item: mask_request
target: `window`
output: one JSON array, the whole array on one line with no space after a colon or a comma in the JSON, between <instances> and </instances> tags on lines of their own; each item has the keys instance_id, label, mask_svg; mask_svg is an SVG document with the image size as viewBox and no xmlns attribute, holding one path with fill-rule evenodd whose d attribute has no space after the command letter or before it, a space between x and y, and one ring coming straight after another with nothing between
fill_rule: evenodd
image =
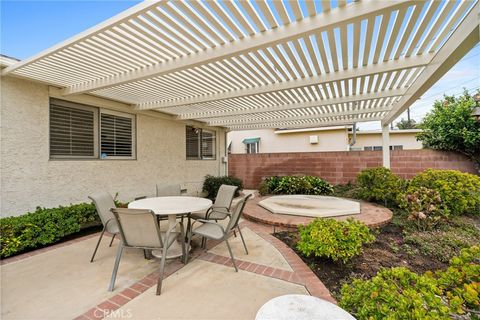
<instances>
[{"instance_id":1,"label":"window","mask_svg":"<svg viewBox=\"0 0 480 320\"><path fill-rule=\"evenodd\" d=\"M128 114L111 111L75 103L55 99L51 99L50 104L50 159L135 159L135 116Z\"/></svg>"},{"instance_id":2,"label":"window","mask_svg":"<svg viewBox=\"0 0 480 320\"><path fill-rule=\"evenodd\" d=\"M382 151L383 149L383 147L381 146L367 146L363 148L365 149L363 150L368 151L373 151L371 150L378 151ZM403 150L403 145L395 145L388 148L391 150Z\"/></svg>"},{"instance_id":3,"label":"window","mask_svg":"<svg viewBox=\"0 0 480 320\"><path fill-rule=\"evenodd\" d=\"M186 126L186 157L188 160L215 159L216 153L216 132L192 127L193 126Z\"/></svg>"},{"instance_id":4,"label":"window","mask_svg":"<svg viewBox=\"0 0 480 320\"><path fill-rule=\"evenodd\" d=\"M56 99L52 99L50 105L50 158L94 158L98 157L98 149L94 147L97 143L98 136L95 128L98 122L98 109L87 106L61 101Z\"/></svg>"},{"instance_id":5,"label":"window","mask_svg":"<svg viewBox=\"0 0 480 320\"><path fill-rule=\"evenodd\" d=\"M259 144L260 138L256 137L258 138L247 138L242 141L245 144L246 148L246 153L249 154L254 154L259 153Z\"/></svg>"},{"instance_id":6,"label":"window","mask_svg":"<svg viewBox=\"0 0 480 320\"><path fill-rule=\"evenodd\" d=\"M259 143L258 141L253 143L248 143L246 144L246 148L247 154L255 154L259 153Z\"/></svg>"},{"instance_id":7,"label":"window","mask_svg":"<svg viewBox=\"0 0 480 320\"><path fill-rule=\"evenodd\" d=\"M100 118L101 118L100 132L101 142L101 158L107 158L111 157L120 158L131 158L133 155L133 129L135 116L110 111L102 110Z\"/></svg>"}]
</instances>

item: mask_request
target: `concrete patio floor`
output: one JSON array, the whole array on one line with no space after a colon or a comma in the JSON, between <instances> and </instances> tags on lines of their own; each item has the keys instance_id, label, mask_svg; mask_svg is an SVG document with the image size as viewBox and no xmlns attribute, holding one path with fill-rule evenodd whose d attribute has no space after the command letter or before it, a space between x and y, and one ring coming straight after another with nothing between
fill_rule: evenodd
<instances>
[{"instance_id":1,"label":"concrete patio floor","mask_svg":"<svg viewBox=\"0 0 480 320\"><path fill-rule=\"evenodd\" d=\"M268 233L272 229L245 221L241 225L249 251L246 255L239 237L229 239L240 270L237 274L232 266L225 243L209 243L209 250L195 248L188 264L184 265L177 259L168 261L161 297L155 295L156 281L158 274L158 260L145 260L141 250L127 249L121 262L114 293L107 291L117 246L119 242L115 240L112 248L108 247L109 238L103 240L93 264L89 262L98 234L85 237L46 249L3 261L1 268L1 319L97 319L101 318L148 319L253 319L259 308L270 299L285 294L310 294L333 301L327 289L293 251Z\"/></svg>"}]
</instances>

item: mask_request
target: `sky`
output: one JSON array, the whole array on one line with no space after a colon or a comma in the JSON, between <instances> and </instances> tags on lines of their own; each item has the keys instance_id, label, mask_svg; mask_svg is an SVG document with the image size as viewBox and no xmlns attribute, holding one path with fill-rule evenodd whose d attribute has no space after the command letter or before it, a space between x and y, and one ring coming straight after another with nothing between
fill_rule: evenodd
<instances>
[{"instance_id":1,"label":"sky","mask_svg":"<svg viewBox=\"0 0 480 320\"><path fill-rule=\"evenodd\" d=\"M141 1L114 0L92 1L75 1L71 0L55 1L24 1L16 0L10 1L0 0L0 53L19 59L25 59L77 34L127 9ZM444 94L453 95L462 93L464 88L472 92L480 88L480 45L477 45L440 80L431 88L416 102L411 106L411 117L418 122L431 108L435 99L441 99ZM379 122L360 124L360 129L380 129ZM315 1L318 12L321 2ZM396 119L406 118L405 114ZM306 11L303 4L301 10Z\"/></svg>"}]
</instances>

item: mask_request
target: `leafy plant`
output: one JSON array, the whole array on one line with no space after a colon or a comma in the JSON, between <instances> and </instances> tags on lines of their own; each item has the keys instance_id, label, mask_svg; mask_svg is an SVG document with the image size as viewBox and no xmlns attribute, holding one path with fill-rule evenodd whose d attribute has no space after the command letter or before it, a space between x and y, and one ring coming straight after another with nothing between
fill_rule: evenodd
<instances>
[{"instance_id":1,"label":"leafy plant","mask_svg":"<svg viewBox=\"0 0 480 320\"><path fill-rule=\"evenodd\" d=\"M341 298L338 304L353 314L358 319L446 319L458 318L463 315L468 317L478 313L479 308L480 256L480 247L476 246L471 248L462 250L459 257L452 258L448 269L443 271L429 272L422 275L417 274L403 267L384 269L368 280L356 279L350 284L344 284L341 290Z\"/></svg>"},{"instance_id":2,"label":"leafy plant","mask_svg":"<svg viewBox=\"0 0 480 320\"><path fill-rule=\"evenodd\" d=\"M300 239L297 245L297 249L306 256L315 255L313 256L328 258L334 261L341 261L345 264L354 257L362 253L362 245L375 241L375 237L371 232L369 228L364 224L351 218L346 221L339 221L332 219L323 219L317 218L306 226L299 226Z\"/></svg>"},{"instance_id":3,"label":"leafy plant","mask_svg":"<svg viewBox=\"0 0 480 320\"><path fill-rule=\"evenodd\" d=\"M369 201L379 202L379 203L396 205L398 195L402 193L405 187L405 182L390 171L392 170L382 167L377 167L363 170L358 174L357 179L359 190L358 194L360 198Z\"/></svg>"},{"instance_id":4,"label":"leafy plant","mask_svg":"<svg viewBox=\"0 0 480 320\"><path fill-rule=\"evenodd\" d=\"M237 186L238 188L234 196L239 196L240 192L243 188L243 183L241 179L235 177L229 176L220 176L216 177L211 175L206 175L204 181L202 190L208 193L208 198L213 199L216 197L219 189L222 184L228 185Z\"/></svg>"},{"instance_id":5,"label":"leafy plant","mask_svg":"<svg viewBox=\"0 0 480 320\"><path fill-rule=\"evenodd\" d=\"M89 224L100 223L99 217L93 204L82 203L65 207L52 208L48 209L42 208L37 208L35 212L31 212L24 215L13 217L9 217L0 219L0 241L1 247L0 256L3 258L31 249L54 243L66 236L78 232L84 226Z\"/></svg>"},{"instance_id":6,"label":"leafy plant","mask_svg":"<svg viewBox=\"0 0 480 320\"><path fill-rule=\"evenodd\" d=\"M454 170L437 170L429 169L416 175L411 181L407 189L407 194L412 194L423 188L427 188L438 192L445 208L453 215L472 214L480 214L480 177L470 174Z\"/></svg>"},{"instance_id":7,"label":"leafy plant","mask_svg":"<svg viewBox=\"0 0 480 320\"><path fill-rule=\"evenodd\" d=\"M423 145L427 148L442 150L459 152L468 156L477 164L477 168L480 168L480 122L477 122L471 115L476 104L472 96L465 91L464 94L458 97L450 96L445 96L443 101L435 101L432 111L427 114L420 125L422 132L417 135L418 140L422 141Z\"/></svg>"},{"instance_id":8,"label":"leafy plant","mask_svg":"<svg viewBox=\"0 0 480 320\"><path fill-rule=\"evenodd\" d=\"M284 176L280 177L274 176L265 179L259 187L260 194L264 195L267 194L295 194L318 195L328 195L333 193L333 186L321 178L313 176Z\"/></svg>"},{"instance_id":9,"label":"leafy plant","mask_svg":"<svg viewBox=\"0 0 480 320\"><path fill-rule=\"evenodd\" d=\"M436 190L429 189L424 187L421 187L414 192L403 197L400 202L400 207L404 208L409 212L408 219L417 229L424 230L429 230L445 220L449 215L449 211L444 204L440 196L440 193Z\"/></svg>"}]
</instances>

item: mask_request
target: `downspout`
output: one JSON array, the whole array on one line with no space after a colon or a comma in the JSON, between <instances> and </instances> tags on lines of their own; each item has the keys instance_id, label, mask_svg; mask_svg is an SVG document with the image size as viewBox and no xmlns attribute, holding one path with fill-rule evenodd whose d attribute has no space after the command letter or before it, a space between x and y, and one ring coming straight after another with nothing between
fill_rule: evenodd
<instances>
[{"instance_id":1,"label":"downspout","mask_svg":"<svg viewBox=\"0 0 480 320\"><path fill-rule=\"evenodd\" d=\"M350 142L349 146L349 150L350 152L350 147L351 147L356 144L356 123L353 123L353 129L352 127L353 132L351 144Z\"/></svg>"},{"instance_id":2,"label":"downspout","mask_svg":"<svg viewBox=\"0 0 480 320\"><path fill-rule=\"evenodd\" d=\"M228 130L225 130L224 135L224 157L223 161L225 168L224 170L225 176L228 176Z\"/></svg>"}]
</instances>

